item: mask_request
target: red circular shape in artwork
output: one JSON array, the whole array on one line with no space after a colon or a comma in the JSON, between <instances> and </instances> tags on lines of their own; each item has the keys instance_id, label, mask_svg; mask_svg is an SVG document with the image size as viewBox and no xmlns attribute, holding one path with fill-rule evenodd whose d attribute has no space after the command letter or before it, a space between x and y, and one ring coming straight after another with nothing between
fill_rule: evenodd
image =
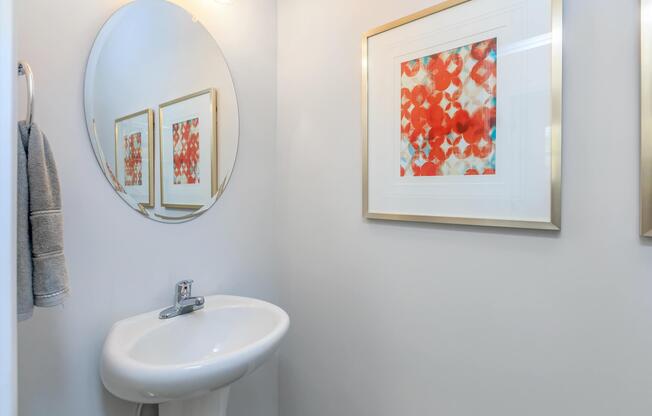
<instances>
[{"instance_id":1,"label":"red circular shape in artwork","mask_svg":"<svg viewBox=\"0 0 652 416\"><path fill-rule=\"evenodd\" d=\"M414 130L410 136L410 140L412 141L416 140L419 136L423 135L426 129L424 129L428 122L428 115L427 110L422 107L418 107L413 109L411 113L411 123Z\"/></svg>"},{"instance_id":2,"label":"red circular shape in artwork","mask_svg":"<svg viewBox=\"0 0 652 416\"><path fill-rule=\"evenodd\" d=\"M454 115L451 121L451 126L453 131L459 134L464 134L468 130L470 122L470 118L468 112L465 110L458 110Z\"/></svg>"},{"instance_id":3,"label":"red circular shape in artwork","mask_svg":"<svg viewBox=\"0 0 652 416\"><path fill-rule=\"evenodd\" d=\"M413 88L411 92L410 99L412 103L415 107L421 107L424 103L429 95L428 91L424 85L418 85Z\"/></svg>"},{"instance_id":4,"label":"red circular shape in artwork","mask_svg":"<svg viewBox=\"0 0 652 416\"><path fill-rule=\"evenodd\" d=\"M421 166L420 175L421 176L437 176L439 173L439 165L436 164L432 162L426 162Z\"/></svg>"},{"instance_id":5,"label":"red circular shape in artwork","mask_svg":"<svg viewBox=\"0 0 652 416\"><path fill-rule=\"evenodd\" d=\"M415 60L413 61L403 62L401 65L401 69L402 75L405 75L409 77L413 77L418 73L421 68L421 61L419 60Z\"/></svg>"},{"instance_id":6,"label":"red circular shape in artwork","mask_svg":"<svg viewBox=\"0 0 652 416\"><path fill-rule=\"evenodd\" d=\"M449 134L451 130L451 121L450 117L439 105L433 106L431 105L428 110L427 115L428 122L430 126L429 137L433 138L437 136L443 136Z\"/></svg>"}]
</instances>

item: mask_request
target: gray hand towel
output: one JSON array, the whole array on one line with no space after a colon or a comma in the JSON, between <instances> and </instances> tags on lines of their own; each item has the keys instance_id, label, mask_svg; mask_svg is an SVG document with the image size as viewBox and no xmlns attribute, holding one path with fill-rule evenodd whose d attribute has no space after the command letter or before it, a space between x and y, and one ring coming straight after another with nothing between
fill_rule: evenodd
<instances>
[{"instance_id":1,"label":"gray hand towel","mask_svg":"<svg viewBox=\"0 0 652 416\"><path fill-rule=\"evenodd\" d=\"M17 238L17 302L18 308L17 312L19 321L32 317L33 305L32 274L31 243L29 224L29 194L27 176L27 160L26 149L28 142L28 137L23 137L19 123L19 141L17 145Z\"/></svg>"},{"instance_id":2,"label":"gray hand towel","mask_svg":"<svg viewBox=\"0 0 652 416\"><path fill-rule=\"evenodd\" d=\"M19 122L20 143L18 147L18 181L17 198L18 202L17 223L17 240L18 316L20 320L30 318L34 306L48 307L60 304L69 292L67 271L63 251L63 223L59 183L55 162L48 141L35 124L28 128L24 122Z\"/></svg>"}]
</instances>

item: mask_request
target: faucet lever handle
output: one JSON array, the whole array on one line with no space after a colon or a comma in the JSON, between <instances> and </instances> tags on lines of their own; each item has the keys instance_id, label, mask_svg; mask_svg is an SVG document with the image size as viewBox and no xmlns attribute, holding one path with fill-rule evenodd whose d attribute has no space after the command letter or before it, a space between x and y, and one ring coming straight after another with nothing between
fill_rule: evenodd
<instances>
[{"instance_id":1,"label":"faucet lever handle","mask_svg":"<svg viewBox=\"0 0 652 416\"><path fill-rule=\"evenodd\" d=\"M182 280L177 283L175 289L175 294L177 298L177 299L181 299L186 298L191 296L191 292L192 288L193 280Z\"/></svg>"}]
</instances>

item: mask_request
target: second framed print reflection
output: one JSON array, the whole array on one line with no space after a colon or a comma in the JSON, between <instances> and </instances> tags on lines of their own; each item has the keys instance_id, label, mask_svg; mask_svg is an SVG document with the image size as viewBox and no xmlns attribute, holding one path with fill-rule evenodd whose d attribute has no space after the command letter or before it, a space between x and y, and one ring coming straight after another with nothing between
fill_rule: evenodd
<instances>
[{"instance_id":1,"label":"second framed print reflection","mask_svg":"<svg viewBox=\"0 0 652 416\"><path fill-rule=\"evenodd\" d=\"M154 165L153 161L154 149L154 114L152 110L148 109L119 118L115 122L115 161L114 168L117 181L126 194L130 195L137 203L144 207L154 207Z\"/></svg>"},{"instance_id":2,"label":"second framed print reflection","mask_svg":"<svg viewBox=\"0 0 652 416\"><path fill-rule=\"evenodd\" d=\"M217 94L215 89L208 89L161 104L159 109L160 143L160 155L161 205L166 208L187 209L197 209L209 203L216 193L217 183Z\"/></svg>"}]
</instances>

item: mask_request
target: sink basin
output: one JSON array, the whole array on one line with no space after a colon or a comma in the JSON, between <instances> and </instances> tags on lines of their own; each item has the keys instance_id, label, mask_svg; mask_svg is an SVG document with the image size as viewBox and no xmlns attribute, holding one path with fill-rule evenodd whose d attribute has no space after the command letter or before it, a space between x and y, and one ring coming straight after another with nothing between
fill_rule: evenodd
<instances>
[{"instance_id":1,"label":"sink basin","mask_svg":"<svg viewBox=\"0 0 652 416\"><path fill-rule=\"evenodd\" d=\"M117 397L137 403L161 403L174 402L169 407L176 407L175 412L183 411L184 415L205 414L193 408L220 407L225 411L229 385L258 367L274 352L289 326L289 317L281 308L263 301L249 298L217 295L205 297L205 308L188 314L165 320L159 319L157 310L120 321L113 325L105 342L101 360L101 378L106 388ZM212 392L211 398L193 399ZM165 406L161 406L161 415L166 415ZM208 414L219 414L213 408Z\"/></svg>"}]
</instances>

